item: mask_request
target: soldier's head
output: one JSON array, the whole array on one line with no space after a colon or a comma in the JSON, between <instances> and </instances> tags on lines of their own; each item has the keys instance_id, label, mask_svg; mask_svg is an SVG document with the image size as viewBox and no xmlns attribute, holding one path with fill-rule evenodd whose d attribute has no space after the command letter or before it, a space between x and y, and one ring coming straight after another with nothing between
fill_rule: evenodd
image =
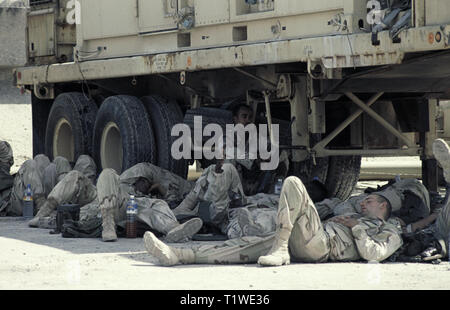
<instances>
[{"instance_id":1,"label":"soldier's head","mask_svg":"<svg viewBox=\"0 0 450 310\"><path fill-rule=\"evenodd\" d=\"M251 123L252 123L253 117L253 112L251 108L248 105L244 104L239 104L234 107L232 111L233 115L233 120L235 125L237 124L241 124L245 126Z\"/></svg>"},{"instance_id":2,"label":"soldier's head","mask_svg":"<svg viewBox=\"0 0 450 310\"><path fill-rule=\"evenodd\" d=\"M150 191L152 184L147 178L143 177L139 177L134 184L136 190L140 192L145 195L147 195L151 192Z\"/></svg>"},{"instance_id":3,"label":"soldier's head","mask_svg":"<svg viewBox=\"0 0 450 310\"><path fill-rule=\"evenodd\" d=\"M363 216L367 216L369 217L382 219L386 220L390 218L392 212L392 208L390 203L385 197L376 194L372 194L368 196L360 203L361 207L361 212Z\"/></svg>"}]
</instances>

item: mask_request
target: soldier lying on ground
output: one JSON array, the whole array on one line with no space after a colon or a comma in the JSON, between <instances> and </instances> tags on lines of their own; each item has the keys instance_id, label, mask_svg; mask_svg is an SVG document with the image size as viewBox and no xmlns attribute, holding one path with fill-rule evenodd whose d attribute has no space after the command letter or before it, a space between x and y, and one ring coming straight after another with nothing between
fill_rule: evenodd
<instances>
[{"instance_id":1,"label":"soldier lying on ground","mask_svg":"<svg viewBox=\"0 0 450 310\"><path fill-rule=\"evenodd\" d=\"M66 204L80 204L80 225L97 219L101 213L102 223L102 237L104 241L112 241L117 240L116 230L116 224L125 227L126 211L126 206L131 194L135 195L138 208L137 219L154 230L165 235L167 241L174 242L186 241L201 228L201 220L193 219L181 225L174 216L167 202L161 199L154 199L159 197L170 201L174 199L181 199L182 195L191 188L191 183L165 170L150 164L144 163L136 165L122 173L120 177L111 169L105 169L100 175L95 186L95 178L88 177L95 174L96 169L94 161L88 156L83 157L90 160L83 166L86 168L84 173L76 170L70 172L52 189L42 207L36 215L28 224L32 227L38 227L41 219L54 215L58 206ZM151 195L154 190L159 192L155 195Z\"/></svg>"},{"instance_id":2,"label":"soldier lying on ground","mask_svg":"<svg viewBox=\"0 0 450 310\"><path fill-rule=\"evenodd\" d=\"M229 240L220 245L194 245L187 248L180 248L169 246L159 240L150 232L146 232L144 236L144 242L148 252L157 258L161 265L169 266L181 263L185 264L202 263L246 263L257 262L262 265L281 265L290 263L290 253L295 261L308 262L343 261L353 261L361 259L381 261L387 258L402 245L400 221L390 218L392 208L389 201L380 195L374 194L368 196L362 203L361 215L354 214L350 217L334 217L323 225L315 207L300 179L295 177L288 177L285 182L281 192L277 216L276 232L266 237L246 237Z\"/></svg>"},{"instance_id":3,"label":"soldier lying on ground","mask_svg":"<svg viewBox=\"0 0 450 310\"><path fill-rule=\"evenodd\" d=\"M432 214L422 220L409 224L403 223L403 231L404 245L388 260L393 261L428 262L439 263L440 259L448 256L448 247L450 231L450 205L448 197L449 193L445 194L447 199L443 201L444 206L436 208ZM447 184L450 184L450 148L444 140L440 139L436 139L433 143L433 154L443 169L444 174L444 178Z\"/></svg>"},{"instance_id":4,"label":"soldier lying on ground","mask_svg":"<svg viewBox=\"0 0 450 310\"><path fill-rule=\"evenodd\" d=\"M187 241L202 228L202 221L198 218L194 218L182 224L178 222L174 214L170 208L169 203L180 201L192 187L192 183L166 170L148 163L140 163L125 171L119 177L114 170L110 169L103 170L99 177L97 184L98 194L98 199L102 215L103 225L102 237L104 241L113 241L117 239L116 230L116 223L124 227L126 216L126 208L130 195L135 195L138 208L137 219L145 223L153 229L165 235L166 242L183 242Z\"/></svg>"},{"instance_id":5,"label":"soldier lying on ground","mask_svg":"<svg viewBox=\"0 0 450 310\"><path fill-rule=\"evenodd\" d=\"M161 265L170 266L178 264L244 263L257 262L261 265L268 266L288 264L291 256L298 262L352 261L360 259L382 261L388 258L402 246L402 223L405 230L405 222L390 216L394 205L401 210L401 197L406 191L400 186L367 195L359 204L360 210L356 210L356 203L342 204L333 212L353 212L346 215L333 217L322 224L318 211L309 197L300 179L290 176L283 186L277 217L277 227L275 233L267 237L246 237L229 240L218 246L214 245L192 246L188 248L171 247L158 240L150 231L144 235L144 242L149 254L156 257ZM411 224L410 229L421 229L437 219L430 228L431 234L439 246L442 257L448 255L448 247L450 228L450 204L448 200L442 211ZM434 155L444 169L444 176L450 176L450 149L444 140L437 139L433 146ZM422 197L425 205L429 202L429 198L417 182L408 181L411 191ZM404 217L410 220L414 217Z\"/></svg>"},{"instance_id":6,"label":"soldier lying on ground","mask_svg":"<svg viewBox=\"0 0 450 310\"><path fill-rule=\"evenodd\" d=\"M46 155L37 155L34 159L25 161L18 171L14 176L10 175L10 169L14 162L12 148L6 141L0 141L0 216L22 216L22 202L25 190L27 185L31 185L36 212L40 209L49 193L57 182L63 178L72 169L68 161L64 158L60 157L56 157L52 164ZM77 162L75 169L82 169L81 165Z\"/></svg>"}]
</instances>

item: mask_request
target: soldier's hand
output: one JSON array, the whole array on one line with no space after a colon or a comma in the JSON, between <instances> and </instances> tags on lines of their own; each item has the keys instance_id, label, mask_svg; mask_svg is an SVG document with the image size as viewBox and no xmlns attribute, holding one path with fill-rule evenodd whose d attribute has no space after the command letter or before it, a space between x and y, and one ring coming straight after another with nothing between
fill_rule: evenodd
<instances>
[{"instance_id":1,"label":"soldier's hand","mask_svg":"<svg viewBox=\"0 0 450 310\"><path fill-rule=\"evenodd\" d=\"M329 220L341 224L347 227L351 228L357 225L358 223L359 222L355 219L351 217L347 216L339 216L331 219Z\"/></svg>"}]
</instances>

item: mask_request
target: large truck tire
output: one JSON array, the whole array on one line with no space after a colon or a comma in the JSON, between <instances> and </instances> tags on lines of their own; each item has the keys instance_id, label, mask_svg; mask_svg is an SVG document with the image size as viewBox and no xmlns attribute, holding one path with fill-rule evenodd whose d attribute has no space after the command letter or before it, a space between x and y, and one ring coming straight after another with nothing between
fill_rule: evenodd
<instances>
[{"instance_id":1,"label":"large truck tire","mask_svg":"<svg viewBox=\"0 0 450 310\"><path fill-rule=\"evenodd\" d=\"M300 162L290 162L290 170L289 175L299 177L302 181L304 183L310 182L314 179L318 179L321 183L325 184L326 182L329 166L329 158L316 158L315 165L312 159L310 159Z\"/></svg>"},{"instance_id":2,"label":"large truck tire","mask_svg":"<svg viewBox=\"0 0 450 310\"><path fill-rule=\"evenodd\" d=\"M75 162L80 155L93 155L92 144L93 131L96 115L98 108L94 101L88 99L84 94L75 92L60 94L55 100L51 108L46 127L45 142L45 153L52 159L58 156L64 157L71 162Z\"/></svg>"},{"instance_id":3,"label":"large truck tire","mask_svg":"<svg viewBox=\"0 0 450 310\"><path fill-rule=\"evenodd\" d=\"M302 162L291 162L290 174L298 177L305 183L311 181L316 178L326 186L329 197L336 197L345 200L350 196L355 186L359 179L361 163L361 156L334 156L327 158L316 158L316 164L314 165L312 158Z\"/></svg>"},{"instance_id":4,"label":"large truck tire","mask_svg":"<svg viewBox=\"0 0 450 310\"><path fill-rule=\"evenodd\" d=\"M188 168L188 161L185 159L175 160L171 153L171 149L173 142L179 138L171 135L172 126L183 123L183 114L175 100L167 100L159 96L146 96L141 99L148 113L153 128L156 146L156 161L158 166L168 170L178 175L183 178L187 178Z\"/></svg>"},{"instance_id":5,"label":"large truck tire","mask_svg":"<svg viewBox=\"0 0 450 310\"><path fill-rule=\"evenodd\" d=\"M155 142L153 130L151 124L144 106L138 98L131 96L120 95L109 97L105 100L98 111L94 129L94 139L93 143L94 153L94 157L99 168L103 169L108 168L114 169L118 174L135 165L142 162L156 163L155 146Z\"/></svg>"},{"instance_id":6,"label":"large truck tire","mask_svg":"<svg viewBox=\"0 0 450 310\"><path fill-rule=\"evenodd\" d=\"M359 179L361 163L361 156L334 156L329 158L329 166L325 185L326 185L330 197L335 197L339 198L343 200L347 199L351 194L355 186Z\"/></svg>"}]
</instances>

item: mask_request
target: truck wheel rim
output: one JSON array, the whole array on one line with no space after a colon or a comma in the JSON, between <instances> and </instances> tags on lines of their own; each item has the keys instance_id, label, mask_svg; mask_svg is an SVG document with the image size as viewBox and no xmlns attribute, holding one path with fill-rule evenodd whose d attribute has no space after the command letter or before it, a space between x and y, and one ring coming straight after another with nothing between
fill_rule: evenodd
<instances>
[{"instance_id":1,"label":"truck wheel rim","mask_svg":"<svg viewBox=\"0 0 450 310\"><path fill-rule=\"evenodd\" d=\"M118 126L114 123L110 121L105 127L102 134L100 155L101 161L102 169L109 168L114 169L119 175L122 171L123 153L122 144L122 140Z\"/></svg>"},{"instance_id":2,"label":"truck wheel rim","mask_svg":"<svg viewBox=\"0 0 450 310\"><path fill-rule=\"evenodd\" d=\"M75 161L74 156L75 158L74 151L74 138L71 125L65 118L61 118L57 123L55 127L55 130L53 138L53 157L61 156L65 158L71 162Z\"/></svg>"}]
</instances>

